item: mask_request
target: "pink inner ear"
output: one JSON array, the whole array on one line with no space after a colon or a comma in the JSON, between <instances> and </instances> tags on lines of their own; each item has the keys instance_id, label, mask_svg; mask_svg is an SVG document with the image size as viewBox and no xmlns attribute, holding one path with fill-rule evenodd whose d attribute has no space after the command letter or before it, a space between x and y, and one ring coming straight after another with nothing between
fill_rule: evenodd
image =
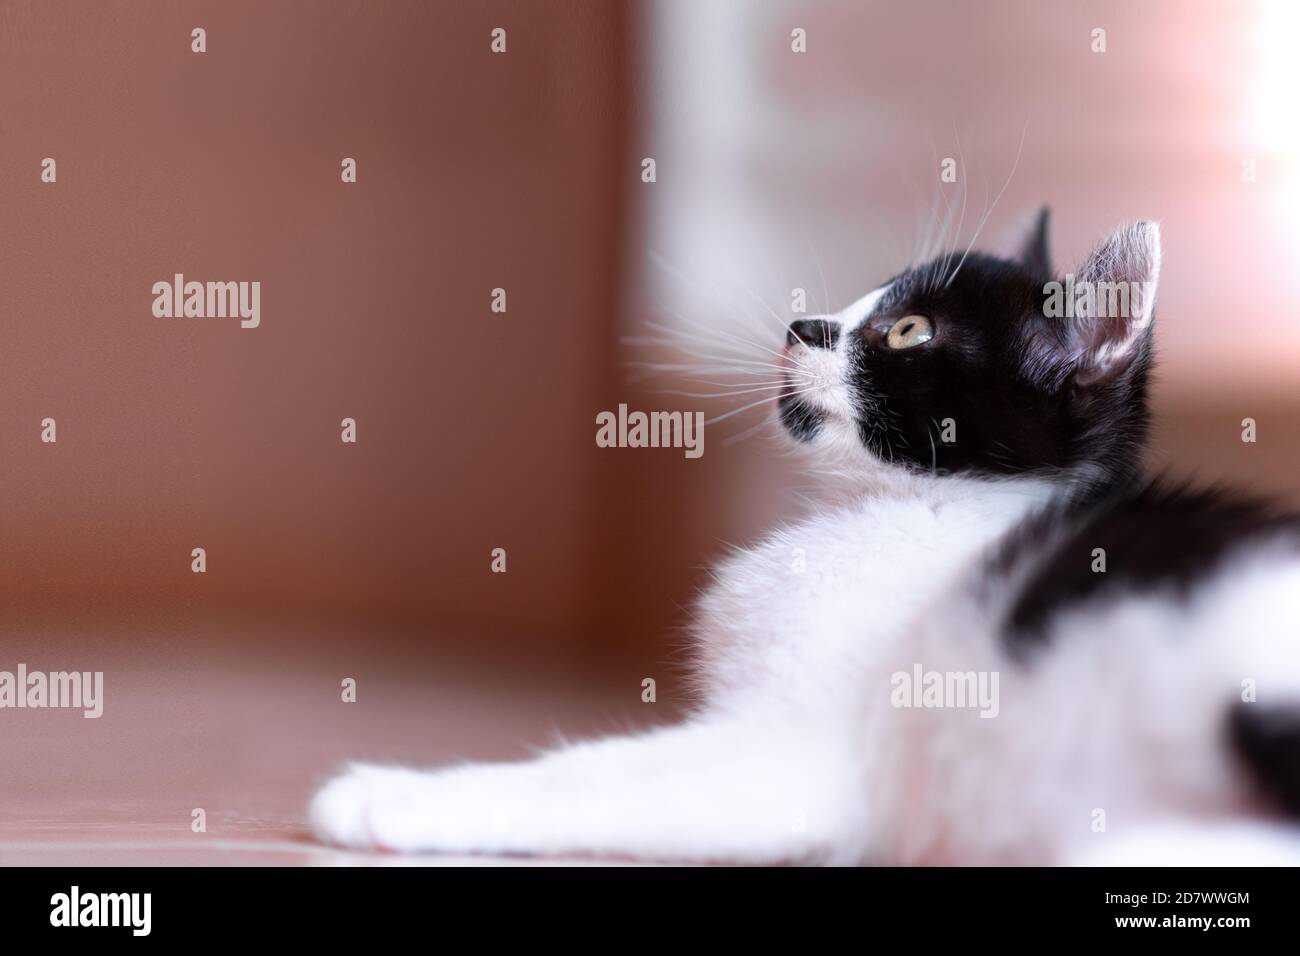
<instances>
[{"instance_id":1,"label":"pink inner ear","mask_svg":"<svg viewBox=\"0 0 1300 956\"><path fill-rule=\"evenodd\" d=\"M1161 253L1158 227L1154 223L1140 222L1120 227L1093 251L1080 266L1075 279L1079 308L1072 332L1080 354L1076 380L1082 384L1102 381L1124 369L1137 353L1139 344L1147 334L1153 316Z\"/></svg>"}]
</instances>

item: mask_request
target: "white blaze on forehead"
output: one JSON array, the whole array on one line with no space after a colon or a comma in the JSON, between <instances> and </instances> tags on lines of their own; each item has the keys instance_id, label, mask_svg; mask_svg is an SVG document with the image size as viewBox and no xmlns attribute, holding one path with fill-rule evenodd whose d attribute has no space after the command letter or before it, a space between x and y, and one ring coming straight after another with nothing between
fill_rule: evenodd
<instances>
[{"instance_id":1,"label":"white blaze on forehead","mask_svg":"<svg viewBox=\"0 0 1300 956\"><path fill-rule=\"evenodd\" d=\"M892 283L876 289L868 293L839 313L836 317L846 329L853 329L873 314L879 304L891 287Z\"/></svg>"}]
</instances>

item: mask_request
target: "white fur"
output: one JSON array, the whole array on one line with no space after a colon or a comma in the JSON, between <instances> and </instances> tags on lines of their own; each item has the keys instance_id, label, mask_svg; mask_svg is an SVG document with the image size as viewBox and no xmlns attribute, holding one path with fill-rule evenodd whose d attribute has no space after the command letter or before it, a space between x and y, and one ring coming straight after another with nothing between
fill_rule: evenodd
<instances>
[{"instance_id":1,"label":"white fur","mask_svg":"<svg viewBox=\"0 0 1300 956\"><path fill-rule=\"evenodd\" d=\"M1221 741L1226 711L1247 677L1258 681L1261 700L1300 700L1300 661L1289 612L1300 589L1300 561L1259 550L1220 573L1190 603L1151 594L1082 608L1060 617L1042 655L1028 666L1011 661L997 638L1003 595L985 593L972 568L995 540L1062 489L1038 480L977 480L906 473L869 457L855 435L839 352L801 348L798 357L826 377L826 388L812 397L831 417L812 444L821 458L854 475L855 492L723 562L699 607L695 651L704 705L682 726L577 744L522 763L457 766L431 772L356 766L328 784L311 803L311 822L322 839L345 846L414 851L603 855L681 861L862 863L1050 863L1123 854L1152 827L1240 820L1254 812L1249 787ZM890 679L919 665L928 670L1000 674L998 716L987 720L973 709L912 709L893 706ZM879 289L837 317L849 329L868 318L884 292Z\"/></svg>"},{"instance_id":2,"label":"white fur","mask_svg":"<svg viewBox=\"0 0 1300 956\"><path fill-rule=\"evenodd\" d=\"M1294 828L1255 822L1238 821L1229 823L1195 824L1171 822L1154 824L1135 836L1095 842L1069 859L1069 864L1081 866L1277 866L1300 867L1300 833Z\"/></svg>"},{"instance_id":3,"label":"white fur","mask_svg":"<svg viewBox=\"0 0 1300 956\"><path fill-rule=\"evenodd\" d=\"M1081 611L1063 618L1047 652L1029 668L1011 664L994 638L990 610L963 583L964 574L979 551L1048 495L1044 485L914 478L789 527L724 563L700 608L699 665L707 704L683 726L578 744L523 763L461 766L433 772L358 766L327 785L311 805L311 820L321 837L344 846L488 853L586 853L680 861L973 863L1058 862L1142 837L1144 826L1169 820L1229 820L1251 813L1249 789L1221 743L1224 715L1248 676L1258 681L1262 700L1300 699L1300 663L1284 612L1300 589L1300 563L1265 553L1224 573L1191 604L1145 596ZM987 721L972 710L905 710L889 705L890 675L920 662L929 670L1000 672L1000 713ZM1105 811L1105 830L1094 832L1096 810Z\"/></svg>"},{"instance_id":4,"label":"white fur","mask_svg":"<svg viewBox=\"0 0 1300 956\"><path fill-rule=\"evenodd\" d=\"M949 602L955 580L979 549L1048 494L1046 486L918 479L813 517L726 561L700 609L700 672L708 702L696 717L682 726L572 746L527 763L460 766L434 773L358 766L326 786L312 804L311 819L321 837L346 846L481 852L596 853L679 860L768 862L783 860L858 862L880 824L868 810L880 785L866 756L869 742L854 728L859 700L888 694L879 670L921 609Z\"/></svg>"}]
</instances>

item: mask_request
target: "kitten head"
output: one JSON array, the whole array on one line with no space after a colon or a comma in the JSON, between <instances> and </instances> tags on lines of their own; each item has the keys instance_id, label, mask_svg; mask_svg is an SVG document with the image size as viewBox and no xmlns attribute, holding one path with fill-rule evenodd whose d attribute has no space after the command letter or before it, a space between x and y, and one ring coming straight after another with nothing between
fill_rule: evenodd
<instances>
[{"instance_id":1,"label":"kitten head","mask_svg":"<svg viewBox=\"0 0 1300 956\"><path fill-rule=\"evenodd\" d=\"M1070 274L1054 278L1049 262L1046 209L1042 211L1016 259L1002 259L980 254L942 258L901 273L838 314L800 320L790 325L784 350L791 393L780 400L780 418L791 435L816 449L836 450L901 468L947 475L1066 475L1092 483L1120 480L1137 473L1148 424L1146 389L1152 354L1151 326L1160 259L1159 227L1147 221L1119 227Z\"/></svg>"}]
</instances>

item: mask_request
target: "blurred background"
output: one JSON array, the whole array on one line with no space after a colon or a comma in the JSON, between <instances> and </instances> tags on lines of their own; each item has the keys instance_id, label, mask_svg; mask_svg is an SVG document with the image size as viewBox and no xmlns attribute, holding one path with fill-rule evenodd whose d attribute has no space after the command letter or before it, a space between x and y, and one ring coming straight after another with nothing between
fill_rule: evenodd
<instances>
[{"instance_id":1,"label":"blurred background","mask_svg":"<svg viewBox=\"0 0 1300 956\"><path fill-rule=\"evenodd\" d=\"M1118 222L1149 217L1163 223L1155 466L1234 480L1297 500L1300 334L1300 134L1296 122L1298 10L1293 3L735 2L29 2L0 2L0 259L6 323L0 355L0 668L105 670L106 716L0 711L8 799L0 809L0 862L82 852L88 826L149 837L155 852L186 852L191 807L212 805L213 830L295 835L311 784L343 757L414 760L517 755L550 738L669 718L686 698L676 665L691 600L719 555L797 513L809 488L755 407L710 426L702 459L669 449L597 449L595 414L618 407L732 412L743 403L670 394L712 390L644 367L673 353L638 340L669 337L714 356L717 331L753 359L778 342L796 289L807 290L811 311L839 309L905 266L934 234L935 212L967 196L960 244L1005 252L1040 203L1052 205L1055 260L1064 272ZM152 317L152 284L179 271L189 279L261 281L262 323ZM958 158L958 185L938 181L945 157ZM340 703L341 678L358 680L358 703ZM339 441L341 418L358 421L356 445ZM57 419L58 444L40 442L42 418ZM191 573L191 548L207 549L208 572ZM357 159L358 182L340 182L342 158ZM645 676L659 683L655 707L640 700ZM1244 417L1258 421L1258 442L1240 442ZM40 181L43 158L57 159L57 183ZM193 28L206 29L207 53L190 52ZM492 549L506 549L507 573L491 572ZM506 289L507 312L491 312L492 289ZM489 49L495 27L506 29L506 53Z\"/></svg>"}]
</instances>

